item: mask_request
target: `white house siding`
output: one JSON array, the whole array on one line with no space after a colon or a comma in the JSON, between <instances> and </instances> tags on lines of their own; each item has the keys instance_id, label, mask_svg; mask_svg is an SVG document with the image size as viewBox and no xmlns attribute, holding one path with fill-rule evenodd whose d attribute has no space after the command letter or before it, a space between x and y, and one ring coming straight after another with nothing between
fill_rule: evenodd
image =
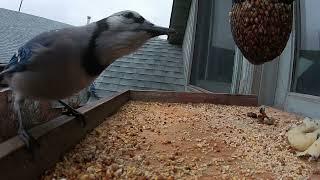
<instances>
[{"instance_id":1,"label":"white house siding","mask_svg":"<svg viewBox=\"0 0 320 180\"><path fill-rule=\"evenodd\" d=\"M189 82L190 77L191 69L193 54L194 44L196 28L197 14L197 8L198 0L193 0L192 2L190 11L187 25L185 35L183 44L182 49L183 53L184 71L186 82L186 86Z\"/></svg>"}]
</instances>

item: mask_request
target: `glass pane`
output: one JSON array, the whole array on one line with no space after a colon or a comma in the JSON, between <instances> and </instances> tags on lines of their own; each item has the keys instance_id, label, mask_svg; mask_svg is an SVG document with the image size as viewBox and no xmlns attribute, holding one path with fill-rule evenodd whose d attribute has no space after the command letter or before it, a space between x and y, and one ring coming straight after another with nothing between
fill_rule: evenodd
<instances>
[{"instance_id":1,"label":"glass pane","mask_svg":"<svg viewBox=\"0 0 320 180\"><path fill-rule=\"evenodd\" d=\"M297 26L298 31L297 48L297 54L295 62L295 68L293 84L293 91L299 93L307 94L311 95L320 96L320 33L320 20L319 22L320 13L319 9L320 5L320 0L300 0L298 8L300 15L297 19L298 19Z\"/></svg>"},{"instance_id":2,"label":"glass pane","mask_svg":"<svg viewBox=\"0 0 320 180\"><path fill-rule=\"evenodd\" d=\"M230 10L232 5L232 1L204 1L199 1L199 5L202 10L198 15L202 18L198 18L196 41L195 53L196 55L193 60L193 65L191 75L191 84L208 90L214 92L220 92L229 93L231 89L234 62L235 46L231 32L228 13Z\"/></svg>"}]
</instances>

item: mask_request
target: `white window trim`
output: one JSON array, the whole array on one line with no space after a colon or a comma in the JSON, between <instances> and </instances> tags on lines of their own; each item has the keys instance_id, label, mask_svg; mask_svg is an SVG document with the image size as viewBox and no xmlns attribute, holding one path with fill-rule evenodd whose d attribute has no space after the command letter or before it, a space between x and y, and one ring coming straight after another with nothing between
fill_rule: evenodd
<instances>
[{"instance_id":1,"label":"white window trim","mask_svg":"<svg viewBox=\"0 0 320 180\"><path fill-rule=\"evenodd\" d=\"M320 97L292 92L291 91L293 73L294 69L295 54L296 48L295 50L296 32L296 18L298 12L296 10L296 3L300 3L297 0L294 4L294 8L293 29L291 35L286 48L280 58L279 64L278 79L276 92L275 99L275 106L289 112L293 112L301 115L310 117L315 118L320 118Z\"/></svg>"},{"instance_id":2,"label":"white window trim","mask_svg":"<svg viewBox=\"0 0 320 180\"><path fill-rule=\"evenodd\" d=\"M246 58L241 55L242 56L242 60L238 65L241 69L241 71L239 73L240 76L239 81L240 79L238 90L238 94L248 95L252 93L252 87L253 83L254 73L255 66L250 63Z\"/></svg>"},{"instance_id":3,"label":"white window trim","mask_svg":"<svg viewBox=\"0 0 320 180\"><path fill-rule=\"evenodd\" d=\"M235 50L235 58L233 70L232 84L231 87L231 94L238 94L239 92L241 81L241 75L243 67L242 68L243 61L243 57L239 48L236 45Z\"/></svg>"}]
</instances>

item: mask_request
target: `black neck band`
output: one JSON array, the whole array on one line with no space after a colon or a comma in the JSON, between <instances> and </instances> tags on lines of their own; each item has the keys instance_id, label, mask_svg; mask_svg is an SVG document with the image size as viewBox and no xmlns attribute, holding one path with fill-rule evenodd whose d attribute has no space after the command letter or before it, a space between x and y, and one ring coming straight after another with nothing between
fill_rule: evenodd
<instances>
[{"instance_id":1,"label":"black neck band","mask_svg":"<svg viewBox=\"0 0 320 180\"><path fill-rule=\"evenodd\" d=\"M83 55L82 59L82 63L83 67L89 76L97 76L103 72L104 70L108 65L101 65L98 57L95 51L97 46L96 43L97 38L101 35L102 32L108 30L108 25L104 18L103 20L97 21L97 26L91 37L89 41L88 46L86 50Z\"/></svg>"}]
</instances>

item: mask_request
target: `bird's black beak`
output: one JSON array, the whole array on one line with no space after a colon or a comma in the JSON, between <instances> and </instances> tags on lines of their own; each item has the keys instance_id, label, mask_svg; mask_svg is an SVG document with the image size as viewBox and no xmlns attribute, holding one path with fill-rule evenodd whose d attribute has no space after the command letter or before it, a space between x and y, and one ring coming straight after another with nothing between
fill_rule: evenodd
<instances>
[{"instance_id":1,"label":"bird's black beak","mask_svg":"<svg viewBox=\"0 0 320 180\"><path fill-rule=\"evenodd\" d=\"M175 30L171 28L167 28L153 25L152 23L148 23L146 24L140 29L145 31L147 32L153 36L154 37L162 35L168 35L176 33L176 31Z\"/></svg>"},{"instance_id":2,"label":"bird's black beak","mask_svg":"<svg viewBox=\"0 0 320 180\"><path fill-rule=\"evenodd\" d=\"M151 27L144 29L153 36L168 35L175 33L175 30L170 28L168 28L157 26L151 26Z\"/></svg>"}]
</instances>

